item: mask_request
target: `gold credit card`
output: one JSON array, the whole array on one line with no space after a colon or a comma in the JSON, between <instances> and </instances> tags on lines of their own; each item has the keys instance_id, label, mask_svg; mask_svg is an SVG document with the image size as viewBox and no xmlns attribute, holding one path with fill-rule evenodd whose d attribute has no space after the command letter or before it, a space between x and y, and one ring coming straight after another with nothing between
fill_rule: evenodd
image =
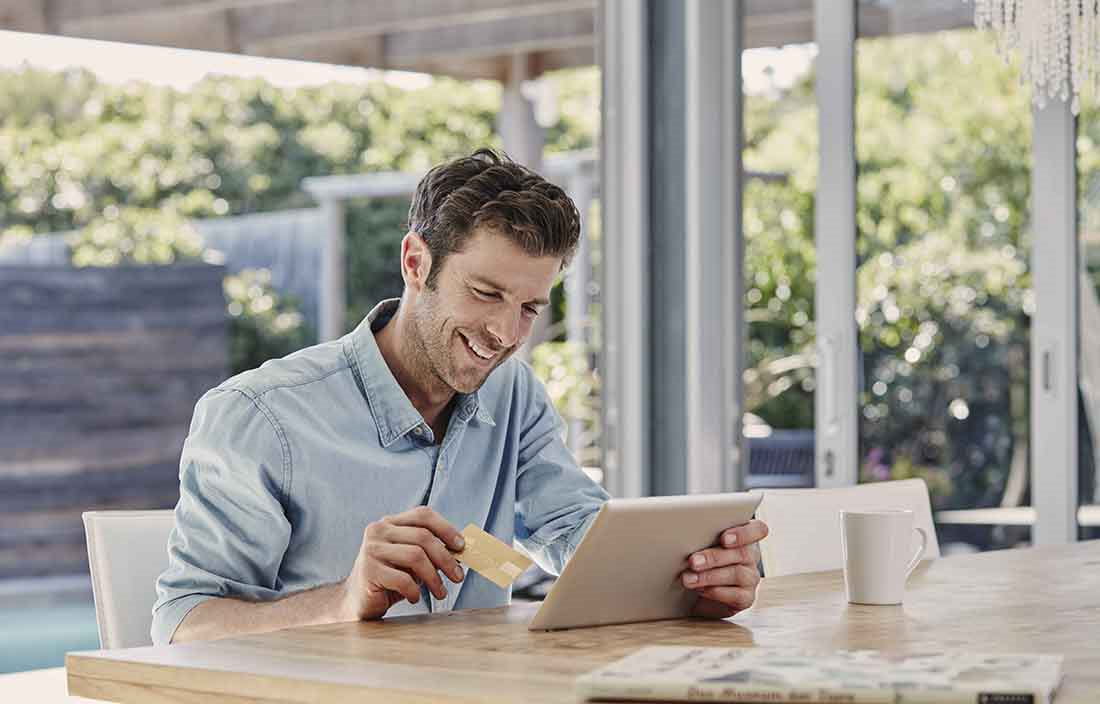
<instances>
[{"instance_id":1,"label":"gold credit card","mask_svg":"<svg viewBox=\"0 0 1100 704\"><path fill-rule=\"evenodd\" d=\"M502 588L507 588L532 564L532 560L497 538L471 523L462 530L465 543L464 550L452 553L456 560L479 573Z\"/></svg>"}]
</instances>

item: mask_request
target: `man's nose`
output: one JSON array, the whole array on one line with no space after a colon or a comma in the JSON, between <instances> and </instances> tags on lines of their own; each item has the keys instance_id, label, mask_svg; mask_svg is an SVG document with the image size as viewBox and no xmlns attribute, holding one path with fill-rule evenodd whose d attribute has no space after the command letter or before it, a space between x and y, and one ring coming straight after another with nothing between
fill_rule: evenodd
<instances>
[{"instance_id":1,"label":"man's nose","mask_svg":"<svg viewBox=\"0 0 1100 704\"><path fill-rule=\"evenodd\" d=\"M486 328L495 343L502 348L507 348L516 345L520 336L521 314L504 308L490 320Z\"/></svg>"}]
</instances>

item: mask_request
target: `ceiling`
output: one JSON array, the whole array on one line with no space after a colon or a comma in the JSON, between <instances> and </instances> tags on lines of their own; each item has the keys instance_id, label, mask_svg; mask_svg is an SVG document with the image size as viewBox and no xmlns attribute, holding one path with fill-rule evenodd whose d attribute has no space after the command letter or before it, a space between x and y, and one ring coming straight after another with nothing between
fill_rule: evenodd
<instances>
[{"instance_id":1,"label":"ceiling","mask_svg":"<svg viewBox=\"0 0 1100 704\"><path fill-rule=\"evenodd\" d=\"M348 65L428 72L466 78L505 79L515 55L527 56L526 75L533 76L544 71L596 63L597 0L0 0L0 29ZM860 2L859 11L860 36L876 36L972 26L973 5L958 0L908 0L904 2ZM745 0L746 44L749 48L809 42L813 40L813 4L811 0Z\"/></svg>"}]
</instances>

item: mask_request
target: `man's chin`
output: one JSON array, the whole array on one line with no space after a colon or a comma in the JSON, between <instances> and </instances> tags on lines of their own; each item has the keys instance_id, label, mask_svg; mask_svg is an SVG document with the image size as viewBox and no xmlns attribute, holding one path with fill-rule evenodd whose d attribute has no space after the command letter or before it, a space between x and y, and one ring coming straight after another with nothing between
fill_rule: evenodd
<instances>
[{"instance_id":1,"label":"man's chin","mask_svg":"<svg viewBox=\"0 0 1100 704\"><path fill-rule=\"evenodd\" d=\"M456 392L467 394L473 393L481 388L497 365L487 370L471 370L466 373L461 375L452 385Z\"/></svg>"},{"instance_id":2,"label":"man's chin","mask_svg":"<svg viewBox=\"0 0 1100 704\"><path fill-rule=\"evenodd\" d=\"M476 392L483 386L488 377L488 374L484 374L480 378L474 379L467 377L460 382L453 385L453 387L458 393L469 394Z\"/></svg>"}]
</instances>

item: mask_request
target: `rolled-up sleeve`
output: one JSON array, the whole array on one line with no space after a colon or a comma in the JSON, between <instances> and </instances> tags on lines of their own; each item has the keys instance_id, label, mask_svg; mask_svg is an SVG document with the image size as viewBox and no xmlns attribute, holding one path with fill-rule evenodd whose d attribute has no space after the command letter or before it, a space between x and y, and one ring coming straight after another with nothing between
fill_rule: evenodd
<instances>
[{"instance_id":1,"label":"rolled-up sleeve","mask_svg":"<svg viewBox=\"0 0 1100 704\"><path fill-rule=\"evenodd\" d=\"M175 524L168 542L168 567L157 581L151 633L154 644L168 644L182 620L191 609L209 598L228 597L252 601L269 600L278 596L278 572L290 539L291 527L285 512L285 489L289 484L291 468L284 434L276 419L259 399L240 389L218 388L206 394L196 405L189 434L182 451L180 469L180 498L174 512Z\"/></svg>"},{"instance_id":2,"label":"rolled-up sleeve","mask_svg":"<svg viewBox=\"0 0 1100 704\"><path fill-rule=\"evenodd\" d=\"M543 569L558 575L576 549L599 509L609 497L605 490L583 471L564 442L564 423L553 406L542 384L527 365L522 366L526 374L527 408L520 436L516 491L517 539Z\"/></svg>"}]
</instances>

